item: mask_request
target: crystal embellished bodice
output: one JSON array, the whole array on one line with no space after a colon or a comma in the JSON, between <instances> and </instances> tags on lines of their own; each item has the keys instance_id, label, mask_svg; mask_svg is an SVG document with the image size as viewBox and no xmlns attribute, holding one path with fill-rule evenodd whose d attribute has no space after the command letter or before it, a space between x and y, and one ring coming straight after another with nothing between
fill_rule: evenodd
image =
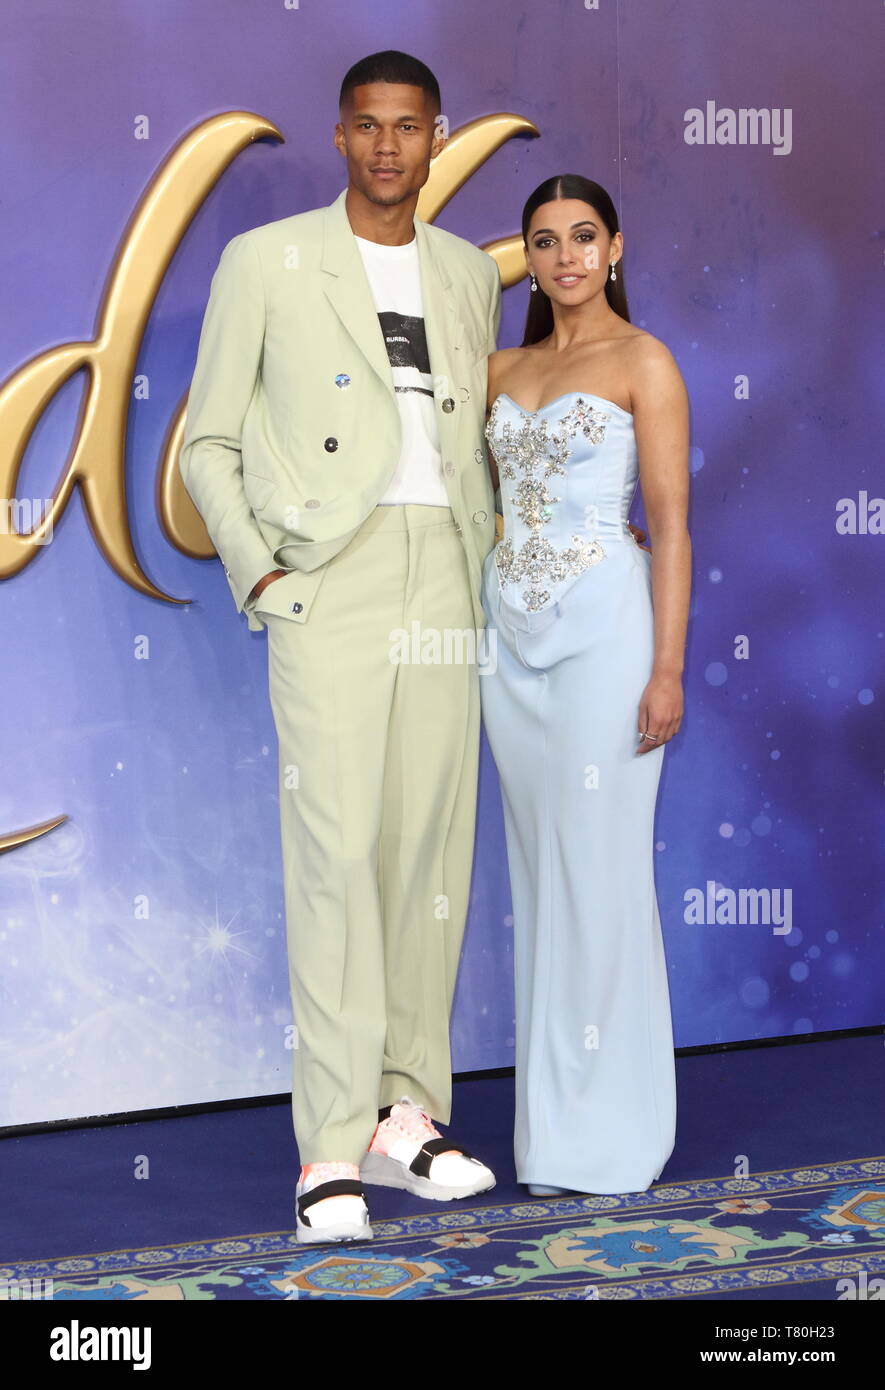
<instances>
[{"instance_id":1,"label":"crystal embellished bodice","mask_svg":"<svg viewBox=\"0 0 885 1390\"><path fill-rule=\"evenodd\" d=\"M484 432L498 466L504 533L493 553L501 588L515 605L535 613L553 603L589 568L606 560L606 547L634 541L626 521L639 474L632 415L614 403L587 393L570 392L529 413L504 393L495 398Z\"/></svg>"}]
</instances>

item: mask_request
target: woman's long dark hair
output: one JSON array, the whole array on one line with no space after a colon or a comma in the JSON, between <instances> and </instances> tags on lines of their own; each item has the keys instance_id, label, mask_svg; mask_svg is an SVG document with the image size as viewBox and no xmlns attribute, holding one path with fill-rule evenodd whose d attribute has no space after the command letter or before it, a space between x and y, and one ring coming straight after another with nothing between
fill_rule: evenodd
<instances>
[{"instance_id":1,"label":"woman's long dark hair","mask_svg":"<svg viewBox=\"0 0 885 1390\"><path fill-rule=\"evenodd\" d=\"M526 202L522 217L522 231L524 242L528 248L528 230L533 214L541 204L560 199L576 199L591 205L603 222L611 236L620 231L617 213L609 193L599 184L575 173L551 177L536 188ZM537 290L530 293L524 335L521 346L526 347L549 336L553 329L553 314L551 301L539 283ZM605 282L605 296L610 307L629 323L630 318L624 281L624 259L623 254L616 266L617 279L614 283L607 274Z\"/></svg>"}]
</instances>

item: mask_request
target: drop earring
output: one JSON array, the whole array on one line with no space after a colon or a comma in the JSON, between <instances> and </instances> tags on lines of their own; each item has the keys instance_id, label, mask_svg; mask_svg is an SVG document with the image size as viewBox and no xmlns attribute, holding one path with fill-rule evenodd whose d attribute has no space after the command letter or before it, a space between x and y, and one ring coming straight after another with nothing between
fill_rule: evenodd
<instances>
[{"instance_id":1,"label":"drop earring","mask_svg":"<svg viewBox=\"0 0 885 1390\"><path fill-rule=\"evenodd\" d=\"M534 273L531 273L531 292L536 292L538 287L536 279Z\"/></svg>"},{"instance_id":2,"label":"drop earring","mask_svg":"<svg viewBox=\"0 0 885 1390\"><path fill-rule=\"evenodd\" d=\"M613 283L617 279L615 271L615 262L611 262L611 270L610 279Z\"/></svg>"}]
</instances>

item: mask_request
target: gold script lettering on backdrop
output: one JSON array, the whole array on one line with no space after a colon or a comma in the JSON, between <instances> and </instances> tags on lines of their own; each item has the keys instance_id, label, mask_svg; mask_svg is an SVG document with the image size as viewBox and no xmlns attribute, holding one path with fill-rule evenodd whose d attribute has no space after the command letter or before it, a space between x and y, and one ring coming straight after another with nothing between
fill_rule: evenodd
<instances>
[{"instance_id":1,"label":"gold script lettering on backdrop","mask_svg":"<svg viewBox=\"0 0 885 1390\"><path fill-rule=\"evenodd\" d=\"M79 486L90 528L105 559L125 583L151 597L174 603L190 602L162 592L143 571L133 545L127 509L124 463L129 405L137 356L154 299L179 241L213 185L244 146L260 138L285 139L276 126L252 112L232 111L200 123L180 141L154 175L127 224L109 270L97 318L95 339L59 344L24 363L0 386L0 496L7 513L0 526L0 580L20 573L52 534L74 491ZM29 531L13 530L11 520L21 462L32 434L45 408L65 382L81 368L89 373L66 466L38 524ZM514 136L536 136L540 133L530 121L512 113L499 113L472 121L454 132L433 164L417 206L418 215L429 222L494 151ZM192 557L205 558L215 553L203 523L183 485L177 465L187 400L186 391L167 430L158 478L158 507L163 528L173 545ZM504 288L525 276L521 235L485 244L483 248L497 260ZM39 825L0 837L0 853L46 833L67 818L61 815Z\"/></svg>"}]
</instances>

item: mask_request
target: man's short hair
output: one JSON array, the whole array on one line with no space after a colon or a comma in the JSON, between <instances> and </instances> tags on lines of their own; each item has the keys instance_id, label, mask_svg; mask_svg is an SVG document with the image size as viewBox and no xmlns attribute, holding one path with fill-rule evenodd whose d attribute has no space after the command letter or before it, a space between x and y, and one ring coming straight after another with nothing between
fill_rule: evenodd
<instances>
[{"instance_id":1,"label":"man's short hair","mask_svg":"<svg viewBox=\"0 0 885 1390\"><path fill-rule=\"evenodd\" d=\"M355 87L378 82L416 86L424 91L434 116L441 111L441 96L438 82L431 70L417 58L398 50L386 50L367 56L350 67L342 82L339 97L340 111Z\"/></svg>"}]
</instances>

